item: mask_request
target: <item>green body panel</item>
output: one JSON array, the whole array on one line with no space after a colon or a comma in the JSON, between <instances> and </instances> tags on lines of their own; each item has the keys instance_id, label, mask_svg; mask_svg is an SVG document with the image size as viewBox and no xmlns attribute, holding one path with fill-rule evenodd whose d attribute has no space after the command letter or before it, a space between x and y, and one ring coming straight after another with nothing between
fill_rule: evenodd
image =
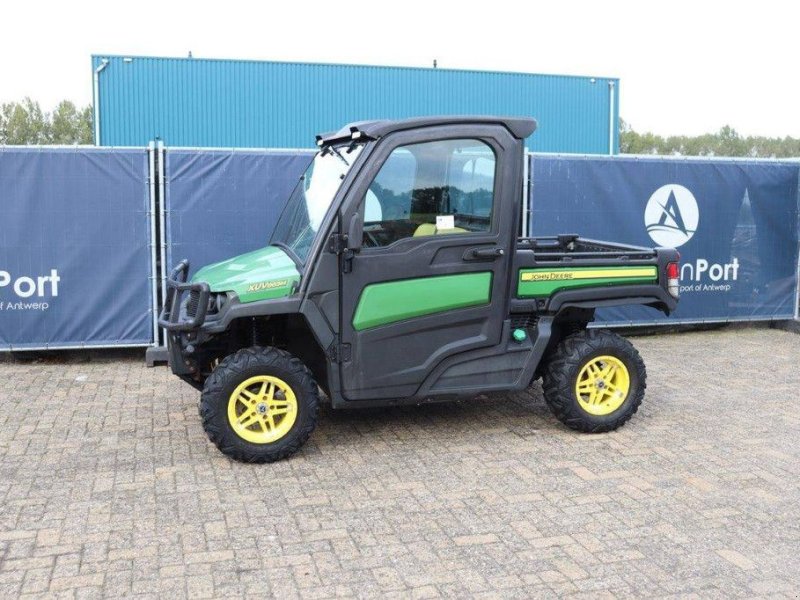
<instances>
[{"instance_id":1,"label":"green body panel","mask_svg":"<svg viewBox=\"0 0 800 600\"><path fill-rule=\"evenodd\" d=\"M300 279L300 274L293 260L280 248L270 246L201 268L192 278L192 282L202 281L208 283L212 292L235 292L242 303L251 302L259 300L279 298L290 295Z\"/></svg>"},{"instance_id":2,"label":"green body panel","mask_svg":"<svg viewBox=\"0 0 800 600\"><path fill-rule=\"evenodd\" d=\"M371 284L363 288L353 319L353 328L358 331L415 317L461 308L489 304L491 297L492 272L471 273L428 277Z\"/></svg>"},{"instance_id":3,"label":"green body panel","mask_svg":"<svg viewBox=\"0 0 800 600\"><path fill-rule=\"evenodd\" d=\"M518 277L517 297L548 297L555 292L565 289L650 283L657 281L657 268L653 266L610 266L606 267L541 268L531 269L520 269Z\"/></svg>"}]
</instances>

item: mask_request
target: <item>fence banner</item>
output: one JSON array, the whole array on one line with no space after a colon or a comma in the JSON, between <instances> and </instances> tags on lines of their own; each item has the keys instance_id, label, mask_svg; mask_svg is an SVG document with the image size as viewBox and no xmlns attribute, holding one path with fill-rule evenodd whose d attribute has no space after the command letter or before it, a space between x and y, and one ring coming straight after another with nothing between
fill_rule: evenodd
<instances>
[{"instance_id":1,"label":"fence banner","mask_svg":"<svg viewBox=\"0 0 800 600\"><path fill-rule=\"evenodd\" d=\"M230 150L166 149L166 229L168 270L182 259L189 258L192 273L202 266L238 255L265 246L291 192L313 157L312 152L285 150Z\"/></svg>"},{"instance_id":2,"label":"fence banner","mask_svg":"<svg viewBox=\"0 0 800 600\"><path fill-rule=\"evenodd\" d=\"M145 149L0 147L0 335L0 350L120 345L125 346L152 344L151 260L147 153Z\"/></svg>"},{"instance_id":3,"label":"fence banner","mask_svg":"<svg viewBox=\"0 0 800 600\"><path fill-rule=\"evenodd\" d=\"M531 167L532 234L578 233L585 237L642 245L677 247L681 254L681 302L671 318L645 306L598 310L598 320L613 324L687 322L794 318L796 301L798 257L798 163L773 161L656 159L627 157L576 157L533 155Z\"/></svg>"}]
</instances>

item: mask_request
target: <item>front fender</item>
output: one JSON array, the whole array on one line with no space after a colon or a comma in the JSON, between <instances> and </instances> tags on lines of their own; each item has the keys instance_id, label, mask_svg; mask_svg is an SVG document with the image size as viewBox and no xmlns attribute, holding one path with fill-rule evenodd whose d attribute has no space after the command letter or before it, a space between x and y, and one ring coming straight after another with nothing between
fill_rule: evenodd
<instances>
[{"instance_id":1,"label":"front fender","mask_svg":"<svg viewBox=\"0 0 800 600\"><path fill-rule=\"evenodd\" d=\"M225 304L220 312L213 317L208 317L200 330L204 333L212 334L226 331L232 322L237 319L249 317L254 317L283 314L295 314L300 312L301 298L297 297L271 299L242 303L236 297L232 298Z\"/></svg>"}]
</instances>

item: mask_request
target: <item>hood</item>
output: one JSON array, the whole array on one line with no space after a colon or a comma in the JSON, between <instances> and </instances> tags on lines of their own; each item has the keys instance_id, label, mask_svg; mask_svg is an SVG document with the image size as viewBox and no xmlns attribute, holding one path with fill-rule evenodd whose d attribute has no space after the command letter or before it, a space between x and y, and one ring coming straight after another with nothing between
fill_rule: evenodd
<instances>
[{"instance_id":1,"label":"hood","mask_svg":"<svg viewBox=\"0 0 800 600\"><path fill-rule=\"evenodd\" d=\"M237 256L227 260L203 267L192 277L191 282L202 281L208 283L212 292L235 292L242 303L290 296L301 277L294 261L279 247L270 246L258 250Z\"/></svg>"}]
</instances>

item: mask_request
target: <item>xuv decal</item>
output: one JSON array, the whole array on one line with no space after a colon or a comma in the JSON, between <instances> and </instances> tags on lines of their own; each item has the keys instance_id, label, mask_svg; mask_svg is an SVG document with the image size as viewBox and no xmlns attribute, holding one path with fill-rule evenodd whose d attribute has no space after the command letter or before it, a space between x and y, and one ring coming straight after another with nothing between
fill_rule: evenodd
<instances>
[{"instance_id":1,"label":"xuv decal","mask_svg":"<svg viewBox=\"0 0 800 600\"><path fill-rule=\"evenodd\" d=\"M247 293L255 292L277 288L286 286L289 282L287 278L282 280L278 280L263 282L255 283L248 286Z\"/></svg>"}]
</instances>

